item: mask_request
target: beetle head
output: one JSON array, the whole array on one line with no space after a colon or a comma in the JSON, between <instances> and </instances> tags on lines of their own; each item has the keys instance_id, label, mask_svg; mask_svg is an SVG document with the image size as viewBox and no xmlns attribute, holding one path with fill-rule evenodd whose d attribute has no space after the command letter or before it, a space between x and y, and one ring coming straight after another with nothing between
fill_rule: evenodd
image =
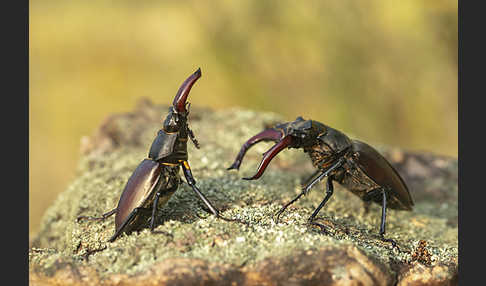
<instances>
[{"instance_id":1,"label":"beetle head","mask_svg":"<svg viewBox=\"0 0 486 286\"><path fill-rule=\"evenodd\" d=\"M179 113L175 111L173 107L169 107L169 112L165 119L163 123L163 128L165 131L170 133L179 132L187 122L187 116L182 115Z\"/></svg>"},{"instance_id":2,"label":"beetle head","mask_svg":"<svg viewBox=\"0 0 486 286\"><path fill-rule=\"evenodd\" d=\"M286 148L304 148L316 144L318 136L320 132L319 129L321 126L316 125L317 122L310 120L305 120L301 117L297 117L295 121L279 124L274 127L275 132L279 131L281 135L278 142L271 148L263 154L263 158L258 168L257 172L252 178L243 178L249 180L257 179L261 176L272 159L281 151Z\"/></svg>"},{"instance_id":3,"label":"beetle head","mask_svg":"<svg viewBox=\"0 0 486 286\"><path fill-rule=\"evenodd\" d=\"M290 122L277 125L275 128L282 130L283 137L288 136L292 138L290 143L289 148L303 148L311 146L316 144L318 139L319 134L325 132L325 126L315 121L311 120L306 120L299 116L295 121Z\"/></svg>"},{"instance_id":4,"label":"beetle head","mask_svg":"<svg viewBox=\"0 0 486 286\"><path fill-rule=\"evenodd\" d=\"M313 120L306 120L301 117L297 117L295 121L279 124L274 127L273 130L280 131L281 135L278 142L271 148L263 154L263 158L258 168L257 172L252 178L243 178L249 180L257 179L261 176L272 159L281 151L286 148L304 148L304 150L317 146L324 151L323 159L329 159L351 146L351 141L347 136L340 132L323 124Z\"/></svg>"},{"instance_id":5,"label":"beetle head","mask_svg":"<svg viewBox=\"0 0 486 286\"><path fill-rule=\"evenodd\" d=\"M292 142L289 148L305 148L320 145L322 149L326 150L331 153L338 153L348 148L351 144L351 140L346 135L339 131L314 120L305 120L301 117L297 117L295 121L287 123L281 124L280 127L283 131L284 136L288 135L292 136Z\"/></svg>"}]
</instances>

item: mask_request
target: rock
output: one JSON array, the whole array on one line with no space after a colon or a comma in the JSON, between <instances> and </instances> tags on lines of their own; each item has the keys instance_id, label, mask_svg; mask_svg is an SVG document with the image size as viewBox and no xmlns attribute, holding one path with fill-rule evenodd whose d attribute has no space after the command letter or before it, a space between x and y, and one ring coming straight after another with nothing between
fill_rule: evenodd
<instances>
[{"instance_id":1,"label":"rock","mask_svg":"<svg viewBox=\"0 0 486 286\"><path fill-rule=\"evenodd\" d=\"M121 236L112 243L106 242L114 231L114 218L78 223L74 220L80 215L99 215L115 207L126 181L140 161L144 158L168 108L143 99L133 112L110 116L92 136L83 139L82 154L75 179L46 212L39 232L32 238L29 253L30 285L324 285L457 285L458 270L457 180L458 168L457 159L421 152L412 152L370 143L383 153L398 170L409 186L415 204L413 212L389 210L387 218L387 236L398 243L400 251L378 238L381 207L373 204L366 214L361 200L337 184L334 195L318 216L318 222L328 227L328 234L307 225L306 220L324 196L324 187L322 183L288 209L276 225L272 218L274 213L300 192L299 186L314 170L306 154L299 150L286 150L274 159L261 179L254 181L240 180L255 171L263 154L273 143L262 143L249 150L239 171L227 171L243 142L269 124L286 120L277 114L256 112L237 108L218 111L192 108L189 123L201 145L199 150L189 144L189 161L199 187L225 217L232 217L247 221L249 225L227 222L207 214L202 203L184 183L157 215L156 234L146 229Z\"/></svg>"}]
</instances>

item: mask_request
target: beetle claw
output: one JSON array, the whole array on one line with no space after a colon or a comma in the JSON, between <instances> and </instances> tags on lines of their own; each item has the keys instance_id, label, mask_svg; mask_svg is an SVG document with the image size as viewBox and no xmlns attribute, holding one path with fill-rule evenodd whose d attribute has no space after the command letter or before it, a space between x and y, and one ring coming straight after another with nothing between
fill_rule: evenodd
<instances>
[{"instance_id":1,"label":"beetle claw","mask_svg":"<svg viewBox=\"0 0 486 286\"><path fill-rule=\"evenodd\" d=\"M274 214L273 219L276 224L280 223L280 218L281 214L285 211L286 207L281 208L278 212L277 212Z\"/></svg>"},{"instance_id":2,"label":"beetle claw","mask_svg":"<svg viewBox=\"0 0 486 286\"><path fill-rule=\"evenodd\" d=\"M237 160L237 161L234 162L231 166L227 168L227 170L231 170L234 169L239 170L239 166L241 162Z\"/></svg>"},{"instance_id":3,"label":"beetle claw","mask_svg":"<svg viewBox=\"0 0 486 286\"><path fill-rule=\"evenodd\" d=\"M393 248L397 248L400 252L400 249L398 245L393 239L385 238L383 233L382 235L381 233L381 239L383 242L387 242L391 243Z\"/></svg>"},{"instance_id":4,"label":"beetle claw","mask_svg":"<svg viewBox=\"0 0 486 286\"><path fill-rule=\"evenodd\" d=\"M308 223L311 226L316 226L320 228L320 232L326 235L329 235L330 234L327 229L326 226L323 225L319 223L309 220Z\"/></svg>"}]
</instances>

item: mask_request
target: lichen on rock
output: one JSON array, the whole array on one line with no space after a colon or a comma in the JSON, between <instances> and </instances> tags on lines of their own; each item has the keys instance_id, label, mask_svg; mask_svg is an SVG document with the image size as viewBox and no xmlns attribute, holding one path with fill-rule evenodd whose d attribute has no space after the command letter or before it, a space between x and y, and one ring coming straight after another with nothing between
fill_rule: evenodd
<instances>
[{"instance_id":1,"label":"lichen on rock","mask_svg":"<svg viewBox=\"0 0 486 286\"><path fill-rule=\"evenodd\" d=\"M246 221L247 225L220 220L209 214L187 184L183 184L164 207L157 214L156 234L146 229L121 236L112 243L106 242L114 231L114 218L78 223L74 220L80 215L97 216L115 207L125 183L135 168L146 156L152 140L168 107L142 100L133 112L110 116L92 136L83 139L82 153L76 177L45 214L40 231L31 240L29 255L30 281L36 285L98 285L142 285L146 282L165 284L198 285L220 284L253 285L299 285L303 283L330 285L386 285L409 283L457 283L458 238L457 231L457 160L427 153L411 152L383 146L377 147L400 172L409 186L415 204L413 212L387 210L387 236L398 243L400 250L380 240L378 235L381 207L373 204L366 214L361 200L337 184L332 198L318 216L318 221L328 227L328 235L306 224L307 219L324 196L325 186L321 183L286 211L277 225L272 216L287 202L300 192L300 185L314 170L307 156L299 150L286 150L275 158L261 179L254 181L240 180L255 171L263 153L272 143L262 143L249 150L239 171L226 171L245 140L263 129L265 124L291 120L278 115L237 108L217 111L192 107L189 123L201 145L201 150L189 145L189 162L200 189L225 217L236 218Z\"/></svg>"}]
</instances>

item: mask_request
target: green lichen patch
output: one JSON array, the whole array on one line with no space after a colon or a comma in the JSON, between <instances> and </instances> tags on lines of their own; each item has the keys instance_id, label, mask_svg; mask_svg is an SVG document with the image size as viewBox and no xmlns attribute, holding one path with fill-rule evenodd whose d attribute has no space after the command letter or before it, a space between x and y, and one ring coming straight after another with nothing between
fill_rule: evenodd
<instances>
[{"instance_id":1,"label":"green lichen patch","mask_svg":"<svg viewBox=\"0 0 486 286\"><path fill-rule=\"evenodd\" d=\"M448 265L457 270L457 204L454 200L457 196L457 160L447 159L440 166L426 165L441 170L426 178L409 172L408 158L419 158L414 153L403 152L406 158L394 159L392 149L379 147L413 185L410 189L416 203L413 212L388 210L386 236L396 241L400 250L381 240L378 235L381 211L381 206L372 205L366 214L361 200L337 184L333 196L318 216L317 222L325 226L326 234L321 228L307 225L307 219L325 196L325 183L319 184L308 194L287 209L276 224L274 214L287 202L300 193L300 185L314 170L307 156L300 150L293 149L282 152L272 162L259 180L247 181L240 179L254 174L262 155L273 143L263 143L256 145L248 151L239 171L227 170L242 144L249 138L263 129L264 124L284 121L283 117L270 113L261 113L237 108L218 112L205 109L193 109L190 125L201 145L200 150L189 145L189 162L200 189L221 212L221 216L243 220L245 224L218 219L206 212L205 207L187 184L182 184L164 207L157 212L157 226L154 233L146 229L121 236L112 243L106 242L114 232L114 216L102 221L75 222L79 215L97 216L115 208L125 183L135 168L146 156L154 135L161 124L154 119L137 119L144 109L109 124L116 124L118 132L131 132L136 128L140 144L126 144L120 139L118 146L99 152L87 152L80 160L76 177L45 214L40 232L33 238L28 260L32 272L50 275L69 264L74 267L94 269L94 273L105 280L118 275L139 276L155 265L175 259L183 258L240 268L254 269L269 259L282 259L302 252L330 248L343 249L352 246L373 261L387 266L387 273L396 278L402 266L414 263L412 255L421 240L426 241L432 265ZM151 118L158 118L166 112L166 107L151 107ZM443 200L431 200L437 192L446 194ZM121 135L116 138L130 138Z\"/></svg>"}]
</instances>

